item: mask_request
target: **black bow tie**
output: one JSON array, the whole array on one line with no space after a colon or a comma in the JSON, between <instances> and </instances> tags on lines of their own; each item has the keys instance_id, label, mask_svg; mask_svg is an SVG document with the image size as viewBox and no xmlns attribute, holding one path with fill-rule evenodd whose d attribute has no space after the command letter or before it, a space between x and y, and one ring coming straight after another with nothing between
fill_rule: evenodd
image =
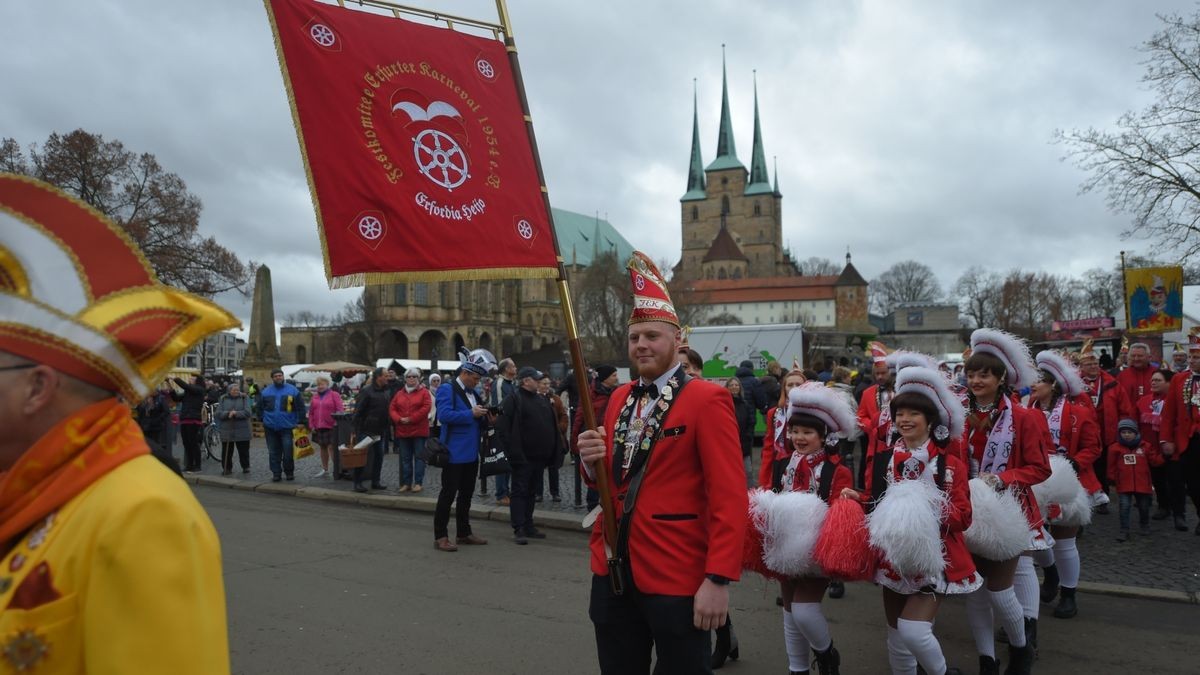
<instances>
[{"instance_id":1,"label":"black bow tie","mask_svg":"<svg viewBox=\"0 0 1200 675\"><path fill-rule=\"evenodd\" d=\"M657 385L653 383L646 385L639 384L633 386L632 391L632 395L636 398L647 396L652 399L658 398L659 394Z\"/></svg>"}]
</instances>

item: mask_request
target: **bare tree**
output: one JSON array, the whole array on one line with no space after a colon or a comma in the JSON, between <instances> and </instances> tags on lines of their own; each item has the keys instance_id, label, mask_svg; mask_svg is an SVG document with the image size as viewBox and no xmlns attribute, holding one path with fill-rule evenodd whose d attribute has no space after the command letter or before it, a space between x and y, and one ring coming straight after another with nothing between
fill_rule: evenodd
<instances>
[{"instance_id":1,"label":"bare tree","mask_svg":"<svg viewBox=\"0 0 1200 675\"><path fill-rule=\"evenodd\" d=\"M202 204L178 175L164 170L152 153L136 154L125 149L119 141L107 141L100 135L79 129L63 135L52 133L41 147L31 146L29 162L14 139L0 139L0 168L33 176L59 187L92 206L121 226L138 245L163 283L207 296L234 289L246 293L251 286L255 268L254 263L245 263L234 253L198 231Z\"/></svg>"},{"instance_id":2,"label":"bare tree","mask_svg":"<svg viewBox=\"0 0 1200 675\"><path fill-rule=\"evenodd\" d=\"M869 283L870 302L879 314L888 314L901 303L934 302L942 298L942 290L931 269L922 263L911 260L898 262Z\"/></svg>"},{"instance_id":3,"label":"bare tree","mask_svg":"<svg viewBox=\"0 0 1200 675\"><path fill-rule=\"evenodd\" d=\"M704 325L717 326L742 325L742 320L734 314L727 312L723 312L707 319Z\"/></svg>"},{"instance_id":4,"label":"bare tree","mask_svg":"<svg viewBox=\"0 0 1200 675\"><path fill-rule=\"evenodd\" d=\"M830 259L816 256L812 256L802 261L797 262L797 266L801 275L806 276L835 276L841 274L842 268Z\"/></svg>"},{"instance_id":5,"label":"bare tree","mask_svg":"<svg viewBox=\"0 0 1200 675\"><path fill-rule=\"evenodd\" d=\"M578 330L590 358L598 360L624 360L626 356L626 322L632 310L632 300L628 286L628 275L623 264L612 251L605 251L595 258L590 265L580 273L578 283L573 284Z\"/></svg>"},{"instance_id":6,"label":"bare tree","mask_svg":"<svg viewBox=\"0 0 1200 675\"><path fill-rule=\"evenodd\" d=\"M1067 157L1091 176L1081 185L1081 192L1105 191L1110 210L1131 215L1134 219L1125 235L1151 239L1158 250L1179 252L1182 259L1200 251L1200 11L1186 18L1176 14L1158 16L1164 27L1139 48L1145 56L1143 81L1156 95L1158 99L1143 110L1124 113L1116 122L1116 131L1090 129L1055 132L1056 140L1068 147Z\"/></svg>"},{"instance_id":7,"label":"bare tree","mask_svg":"<svg viewBox=\"0 0 1200 675\"><path fill-rule=\"evenodd\" d=\"M305 309L295 313L290 313L284 316L283 325L289 327L303 327L307 328L322 327L327 327L337 325L336 321L341 317L333 317L323 314L318 314Z\"/></svg>"},{"instance_id":8,"label":"bare tree","mask_svg":"<svg viewBox=\"0 0 1200 675\"><path fill-rule=\"evenodd\" d=\"M1002 283L1002 278L998 273L986 270L978 264L967 269L954 285L953 294L958 299L960 310L967 318L971 325L976 328L993 326L996 322L996 306L998 302Z\"/></svg>"}]
</instances>

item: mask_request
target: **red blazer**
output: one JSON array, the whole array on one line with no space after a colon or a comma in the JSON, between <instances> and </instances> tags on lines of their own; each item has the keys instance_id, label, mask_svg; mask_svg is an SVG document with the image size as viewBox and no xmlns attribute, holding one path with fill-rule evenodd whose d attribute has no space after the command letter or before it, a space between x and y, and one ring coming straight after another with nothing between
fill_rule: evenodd
<instances>
[{"instance_id":1,"label":"red blazer","mask_svg":"<svg viewBox=\"0 0 1200 675\"><path fill-rule=\"evenodd\" d=\"M665 418L647 464L630 530L629 557L634 583L642 593L692 597L708 573L736 580L740 575L748 500L737 425L731 395L724 387L694 378L681 391ZM597 519L590 540L592 572L603 577L608 574L601 519ZM608 439L612 439L619 415L632 385L627 383L614 391L603 422ZM622 515L622 500L629 485L613 477L618 523ZM611 464L611 443L605 459Z\"/></svg>"},{"instance_id":2,"label":"red blazer","mask_svg":"<svg viewBox=\"0 0 1200 675\"><path fill-rule=\"evenodd\" d=\"M1159 396L1152 393L1148 393L1137 401L1136 408L1137 419L1141 436L1155 448L1159 447L1163 407L1165 406L1165 395Z\"/></svg>"},{"instance_id":3,"label":"red blazer","mask_svg":"<svg viewBox=\"0 0 1200 675\"><path fill-rule=\"evenodd\" d=\"M1142 397L1151 393L1150 386L1151 377L1156 370L1148 365L1148 366L1139 370L1132 367L1127 367L1121 370L1115 378L1120 386L1124 391L1127 400L1132 404L1136 404Z\"/></svg>"},{"instance_id":4,"label":"red blazer","mask_svg":"<svg viewBox=\"0 0 1200 675\"><path fill-rule=\"evenodd\" d=\"M948 505L943 517L941 531L944 559L946 563L945 574L948 581L955 582L972 577L977 571L972 557L966 545L963 533L971 524L972 514L968 481L968 467L954 454L944 453L944 459L946 463L945 478L942 488L949 498ZM865 499L870 500L874 475L873 467L868 466L865 478L866 483L862 494ZM943 452L931 443L930 448L931 461Z\"/></svg>"},{"instance_id":5,"label":"red blazer","mask_svg":"<svg viewBox=\"0 0 1200 675\"><path fill-rule=\"evenodd\" d=\"M870 459L879 447L887 448L892 440L886 437L888 430L880 428L878 424L881 411L878 402L877 396L879 384L873 384L864 390L859 402L856 414L858 419L858 424L864 435L866 446L866 458Z\"/></svg>"},{"instance_id":6,"label":"red blazer","mask_svg":"<svg viewBox=\"0 0 1200 675\"><path fill-rule=\"evenodd\" d=\"M774 438L774 418L780 411L780 407L771 407L766 414L766 428L763 440L760 469L758 477L758 487L765 489L772 489L773 464L779 454L786 452L787 450L776 445ZM786 429L783 439L786 444Z\"/></svg>"},{"instance_id":7,"label":"red blazer","mask_svg":"<svg viewBox=\"0 0 1200 675\"><path fill-rule=\"evenodd\" d=\"M1195 406L1184 404L1183 397L1184 384L1193 374L1190 369L1175 375L1172 379L1161 416L1160 433L1160 442L1173 442L1177 449L1171 459L1176 459L1186 451L1190 437L1200 431L1200 415Z\"/></svg>"},{"instance_id":8,"label":"red blazer","mask_svg":"<svg viewBox=\"0 0 1200 675\"><path fill-rule=\"evenodd\" d=\"M1067 458L1073 460L1078 467L1077 475L1082 485L1089 494L1100 490L1101 486L1094 472L1093 463L1099 458L1102 448L1098 427L1094 414L1083 404L1068 401L1064 406L1064 423L1060 431L1060 446L1067 450ZM1054 448L1049 432L1048 425L1045 425L1047 442L1050 448Z\"/></svg>"},{"instance_id":9,"label":"red blazer","mask_svg":"<svg viewBox=\"0 0 1200 675\"><path fill-rule=\"evenodd\" d=\"M1100 393L1099 405L1095 405L1095 413L1099 425L1101 440L1105 446L1117 442L1118 437L1117 430L1118 423L1123 419L1136 419L1133 405L1126 393L1124 388L1120 386L1115 378L1106 372L1100 371L1099 381ZM1086 394L1091 395L1090 389Z\"/></svg>"},{"instance_id":10,"label":"red blazer","mask_svg":"<svg viewBox=\"0 0 1200 675\"><path fill-rule=\"evenodd\" d=\"M1162 465L1164 460L1156 444L1143 440L1139 448L1134 451L1118 443L1108 447L1107 472L1109 480L1116 485L1118 493L1152 494L1153 490L1150 467ZM1124 458L1126 454L1134 454L1136 464L1125 464Z\"/></svg>"},{"instance_id":11,"label":"red blazer","mask_svg":"<svg viewBox=\"0 0 1200 675\"><path fill-rule=\"evenodd\" d=\"M1014 449L1010 455L1006 469L996 475L1007 485L1014 485L1019 488L1016 492L1021 503L1031 530L1041 529L1043 522L1040 509L1031 487L1048 479L1050 475L1049 453L1053 450L1044 413L1014 403L1011 398L1002 398L1000 402L1001 409L1008 408L1012 410L1014 429ZM980 466L987 436L981 431L972 433L969 420L961 444L969 450L975 463L970 466Z\"/></svg>"}]
</instances>

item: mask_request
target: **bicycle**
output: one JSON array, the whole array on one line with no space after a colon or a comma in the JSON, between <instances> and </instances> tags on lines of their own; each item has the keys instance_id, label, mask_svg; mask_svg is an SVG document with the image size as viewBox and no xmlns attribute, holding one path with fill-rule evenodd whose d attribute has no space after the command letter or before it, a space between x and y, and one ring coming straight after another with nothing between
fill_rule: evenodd
<instances>
[{"instance_id":1,"label":"bicycle","mask_svg":"<svg viewBox=\"0 0 1200 675\"><path fill-rule=\"evenodd\" d=\"M221 461L221 450L222 446L219 429L219 423L216 413L216 406L206 402L202 407L202 418L205 422L202 434L202 446L205 454L214 461Z\"/></svg>"}]
</instances>

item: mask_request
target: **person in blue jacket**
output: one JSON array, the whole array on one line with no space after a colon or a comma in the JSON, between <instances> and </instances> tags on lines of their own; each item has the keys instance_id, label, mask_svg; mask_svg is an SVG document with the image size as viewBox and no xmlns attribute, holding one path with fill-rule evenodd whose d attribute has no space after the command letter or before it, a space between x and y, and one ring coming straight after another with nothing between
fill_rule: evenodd
<instances>
[{"instance_id":1,"label":"person in blue jacket","mask_svg":"<svg viewBox=\"0 0 1200 675\"><path fill-rule=\"evenodd\" d=\"M451 504L456 502L456 541L458 545L484 545L487 540L472 534L469 518L481 442L485 432L496 420L475 390L479 380L497 369L495 357L487 350L479 349L469 352L463 349L460 354L461 367L455 377L439 386L435 399L437 415L441 425L440 440L448 447L450 456L449 464L442 469L442 488L439 495L434 518L435 549L447 552L457 551L458 546L448 538L448 527Z\"/></svg>"},{"instance_id":2,"label":"person in blue jacket","mask_svg":"<svg viewBox=\"0 0 1200 675\"><path fill-rule=\"evenodd\" d=\"M271 372L272 383L261 390L260 397L260 407L269 457L269 465L275 482L280 482L284 473L289 481L294 480L294 464L292 440L293 428L306 425L304 399L299 390L291 384L285 381L283 370L276 369Z\"/></svg>"}]
</instances>

